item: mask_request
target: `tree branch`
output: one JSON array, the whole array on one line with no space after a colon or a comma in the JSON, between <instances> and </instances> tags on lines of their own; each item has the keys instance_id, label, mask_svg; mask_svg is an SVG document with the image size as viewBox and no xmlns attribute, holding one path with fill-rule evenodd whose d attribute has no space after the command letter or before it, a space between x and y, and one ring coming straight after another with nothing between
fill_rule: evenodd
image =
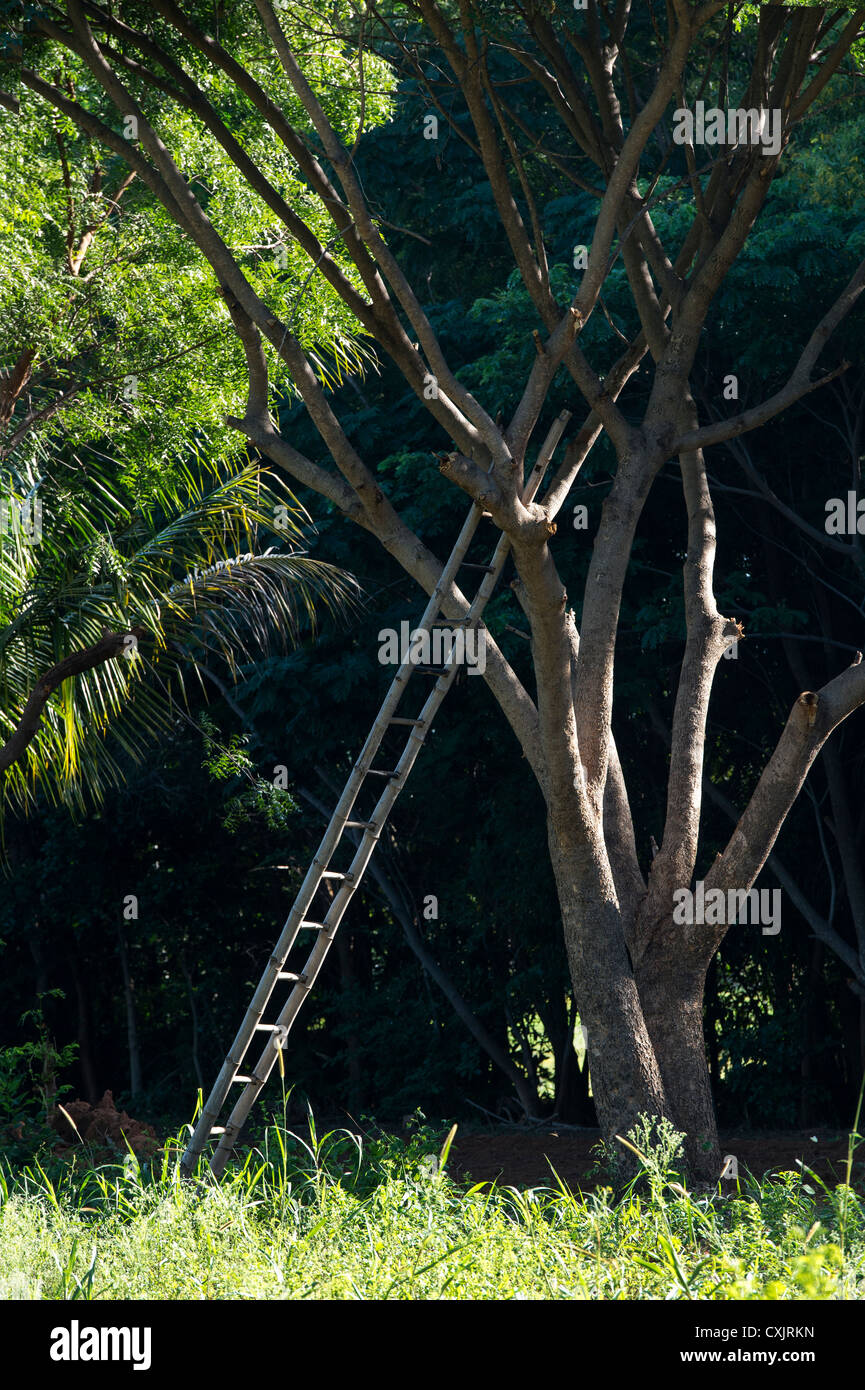
<instances>
[{"instance_id":1,"label":"tree branch","mask_svg":"<svg viewBox=\"0 0 865 1390\"><path fill-rule=\"evenodd\" d=\"M44 710L51 695L65 680L92 669L118 656L129 648L129 639L137 640L146 636L146 628L136 626L125 632L107 634L95 644L65 658L47 671L36 683L13 733L0 751L0 771L4 771L20 761L38 731Z\"/></svg>"},{"instance_id":2,"label":"tree branch","mask_svg":"<svg viewBox=\"0 0 865 1390\"><path fill-rule=\"evenodd\" d=\"M804 692L795 703L780 739L723 854L719 855L705 879L706 888L749 889L763 866L816 757L834 728L865 702L865 664L858 653L855 662L817 692ZM702 948L710 959L723 937L726 928L703 928Z\"/></svg>"},{"instance_id":3,"label":"tree branch","mask_svg":"<svg viewBox=\"0 0 865 1390\"><path fill-rule=\"evenodd\" d=\"M651 931L657 921L667 916L673 889L690 883L698 851L706 727L712 686L717 664L729 640L742 634L738 624L724 621L717 609L713 587L716 534L714 511L702 453L698 450L681 455L683 488L688 514L688 541L684 569L684 591L687 638L674 707L665 822L661 848L651 864L648 896L641 915L640 931ZM692 419L697 415L690 393L682 413Z\"/></svg>"},{"instance_id":4,"label":"tree branch","mask_svg":"<svg viewBox=\"0 0 865 1390\"><path fill-rule=\"evenodd\" d=\"M849 363L844 362L814 383L810 379L812 370L829 337L852 309L865 287L865 259L859 265L842 292L814 329L786 385L761 404L727 420L691 430L678 438L672 448L673 453L708 447L734 438L765 423L800 398L837 377L848 368Z\"/></svg>"}]
</instances>

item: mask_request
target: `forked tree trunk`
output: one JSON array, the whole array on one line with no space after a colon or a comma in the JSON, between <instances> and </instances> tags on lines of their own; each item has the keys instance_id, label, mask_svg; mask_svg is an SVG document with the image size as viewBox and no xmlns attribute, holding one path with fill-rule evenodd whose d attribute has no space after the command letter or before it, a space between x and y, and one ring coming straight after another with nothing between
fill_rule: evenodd
<instances>
[{"instance_id":1,"label":"forked tree trunk","mask_svg":"<svg viewBox=\"0 0 865 1390\"><path fill-rule=\"evenodd\" d=\"M635 971L625 941L631 934L617 904L613 885L601 883L589 849L564 854L554 832L550 834L550 847L562 911L569 964L576 1001L587 1033L593 1095L600 1127L609 1144L628 1132L639 1113L666 1118L687 1136L685 1154L688 1176L699 1181L717 1182L722 1168L703 1027L704 966L691 961L681 929L668 923L642 957Z\"/></svg>"}]
</instances>

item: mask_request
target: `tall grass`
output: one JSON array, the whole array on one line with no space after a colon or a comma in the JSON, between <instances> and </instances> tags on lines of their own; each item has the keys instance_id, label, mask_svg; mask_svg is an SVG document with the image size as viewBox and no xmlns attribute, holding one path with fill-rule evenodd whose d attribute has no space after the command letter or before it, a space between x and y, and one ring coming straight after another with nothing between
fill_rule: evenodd
<instances>
[{"instance_id":1,"label":"tall grass","mask_svg":"<svg viewBox=\"0 0 865 1390\"><path fill-rule=\"evenodd\" d=\"M459 1184L447 1174L449 1136L441 1153L430 1151L442 1138L425 1128L408 1140L360 1138L339 1129L319 1135L311 1113L305 1135L271 1124L262 1143L215 1184L203 1166L194 1182L180 1178L179 1162L189 1127L167 1143L159 1157L145 1164L130 1153L123 1161L89 1166L86 1149L62 1165L36 1162L16 1172L0 1167L0 1295L58 1300L119 1299L858 1299L865 1296L865 1215L862 1198L845 1182L831 1189L808 1170L760 1182L748 1175L718 1191L695 1196L680 1181L669 1146L653 1145L648 1127L628 1137L639 1156L644 1192L635 1179L617 1197L609 1186L581 1196L550 1173L550 1184L523 1191L487 1183Z\"/></svg>"}]
</instances>

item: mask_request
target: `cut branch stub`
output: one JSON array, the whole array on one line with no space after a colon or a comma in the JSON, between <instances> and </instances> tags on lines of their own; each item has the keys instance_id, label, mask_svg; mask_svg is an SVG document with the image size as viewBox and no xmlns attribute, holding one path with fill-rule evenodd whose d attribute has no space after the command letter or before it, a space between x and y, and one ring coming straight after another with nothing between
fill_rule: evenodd
<instances>
[{"instance_id":1,"label":"cut branch stub","mask_svg":"<svg viewBox=\"0 0 865 1390\"><path fill-rule=\"evenodd\" d=\"M501 506L503 500L498 487L493 479L468 457L459 453L455 452L443 456L438 463L440 472L467 492L475 501L491 508Z\"/></svg>"},{"instance_id":2,"label":"cut branch stub","mask_svg":"<svg viewBox=\"0 0 865 1390\"><path fill-rule=\"evenodd\" d=\"M819 703L819 697L817 693L808 691L801 694L798 699L798 705L804 710L807 723L809 727L813 726L816 720Z\"/></svg>"}]
</instances>

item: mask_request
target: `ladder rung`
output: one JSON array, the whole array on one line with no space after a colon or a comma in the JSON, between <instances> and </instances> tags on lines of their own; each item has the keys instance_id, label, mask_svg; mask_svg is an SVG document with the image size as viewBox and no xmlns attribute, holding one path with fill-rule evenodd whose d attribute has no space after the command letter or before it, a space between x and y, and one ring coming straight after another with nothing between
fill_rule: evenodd
<instances>
[{"instance_id":1,"label":"ladder rung","mask_svg":"<svg viewBox=\"0 0 865 1390\"><path fill-rule=\"evenodd\" d=\"M232 1079L233 1083L247 1083L251 1082L253 1078L245 1075L237 1074Z\"/></svg>"},{"instance_id":2,"label":"ladder rung","mask_svg":"<svg viewBox=\"0 0 865 1390\"><path fill-rule=\"evenodd\" d=\"M306 977L304 974L285 971L280 971L276 977L277 980L290 981L301 983L306 982Z\"/></svg>"},{"instance_id":3,"label":"ladder rung","mask_svg":"<svg viewBox=\"0 0 865 1390\"><path fill-rule=\"evenodd\" d=\"M226 1128L223 1126L215 1126L211 1128L210 1133L213 1135L222 1134L226 1132Z\"/></svg>"},{"instance_id":4,"label":"ladder rung","mask_svg":"<svg viewBox=\"0 0 865 1390\"><path fill-rule=\"evenodd\" d=\"M254 1026L256 1031L278 1032L282 1025L274 1024L259 1023Z\"/></svg>"},{"instance_id":5,"label":"ladder rung","mask_svg":"<svg viewBox=\"0 0 865 1390\"><path fill-rule=\"evenodd\" d=\"M300 928L307 928L319 930L326 930L325 924L309 921L302 921L300 924Z\"/></svg>"},{"instance_id":6,"label":"ladder rung","mask_svg":"<svg viewBox=\"0 0 865 1390\"><path fill-rule=\"evenodd\" d=\"M438 676L446 674L451 667L442 667L424 666L420 665L414 668L419 674L433 674Z\"/></svg>"},{"instance_id":7,"label":"ladder rung","mask_svg":"<svg viewBox=\"0 0 865 1390\"><path fill-rule=\"evenodd\" d=\"M420 727L424 725L425 720L402 717L391 717L388 723L398 725ZM352 822L347 822L347 824L352 824Z\"/></svg>"},{"instance_id":8,"label":"ladder rung","mask_svg":"<svg viewBox=\"0 0 865 1390\"><path fill-rule=\"evenodd\" d=\"M487 573L494 573L495 566L477 564L472 562L466 562L462 562L462 567L468 568Z\"/></svg>"},{"instance_id":9,"label":"ladder rung","mask_svg":"<svg viewBox=\"0 0 865 1390\"><path fill-rule=\"evenodd\" d=\"M346 820L345 824L346 828L360 828L374 830L378 828L374 822L364 821Z\"/></svg>"},{"instance_id":10,"label":"ladder rung","mask_svg":"<svg viewBox=\"0 0 865 1390\"><path fill-rule=\"evenodd\" d=\"M382 776L388 778L394 778L400 776L397 770L389 770L373 769L371 768L367 770L366 775L373 775Z\"/></svg>"},{"instance_id":11,"label":"ladder rung","mask_svg":"<svg viewBox=\"0 0 865 1390\"><path fill-rule=\"evenodd\" d=\"M349 881L353 881L352 875L338 871L326 870L320 875L324 879L335 879Z\"/></svg>"}]
</instances>

